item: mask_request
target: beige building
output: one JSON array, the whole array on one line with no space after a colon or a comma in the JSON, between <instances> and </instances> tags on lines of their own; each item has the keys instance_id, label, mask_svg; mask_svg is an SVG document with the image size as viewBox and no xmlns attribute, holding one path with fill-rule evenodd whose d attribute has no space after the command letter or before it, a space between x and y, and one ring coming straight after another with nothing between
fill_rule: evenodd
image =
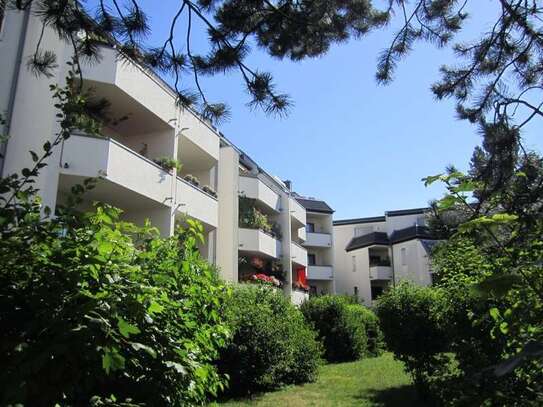
<instances>
[{"instance_id":1,"label":"beige building","mask_svg":"<svg viewBox=\"0 0 543 407\"><path fill-rule=\"evenodd\" d=\"M323 201L313 198L297 197L298 202L306 209L306 238L302 245L307 249L307 259L308 263L307 272L307 283L310 288L311 294L331 294L335 293L334 265L334 254L333 215L334 211Z\"/></svg>"},{"instance_id":2,"label":"beige building","mask_svg":"<svg viewBox=\"0 0 543 407\"><path fill-rule=\"evenodd\" d=\"M88 207L94 201L107 202L122 209L124 219L140 224L149 218L165 237L172 235L177 224L183 224L187 217L200 221L205 228L206 242L200 249L203 255L219 267L224 278L234 282L266 277L280 288L297 304L309 296L306 281L308 262L308 247L322 253L322 262L310 266L332 266L331 216L309 211L298 201L289 184L269 174L229 141L212 125L190 109L176 105L175 91L151 70L121 57L115 47L103 46L101 50L101 63L82 65L83 87L91 91L96 100L106 99L110 106L100 117L104 127L100 138L77 132L55 149L37 182L44 204L52 208L64 201L72 186L90 177L100 177L96 188L85 197ZM1 164L0 174L11 174L33 165L29 151L42 151L43 143L53 140L58 130L50 88L51 84L64 85L67 72L66 61L71 60L71 46L59 39L56 33L46 27L42 41L42 48L56 52L58 65L50 77L36 76L29 71L25 63L35 50L43 26L32 13L8 10L2 22L0 34L0 111L5 113L10 138L5 146L5 159ZM321 246L307 245L306 220L308 216L328 237L326 255ZM334 287L329 269L324 273L316 268L312 271L316 287ZM165 169L159 164L163 158L176 160L182 164L181 168Z\"/></svg>"},{"instance_id":3,"label":"beige building","mask_svg":"<svg viewBox=\"0 0 543 407\"><path fill-rule=\"evenodd\" d=\"M427 208L387 211L384 216L339 220L334 221L334 246L335 260L334 264L336 293L354 295L369 305L386 289L404 279L423 286L430 285L432 281L432 272L429 260L429 252L436 241L431 235L426 224Z\"/></svg>"}]
</instances>

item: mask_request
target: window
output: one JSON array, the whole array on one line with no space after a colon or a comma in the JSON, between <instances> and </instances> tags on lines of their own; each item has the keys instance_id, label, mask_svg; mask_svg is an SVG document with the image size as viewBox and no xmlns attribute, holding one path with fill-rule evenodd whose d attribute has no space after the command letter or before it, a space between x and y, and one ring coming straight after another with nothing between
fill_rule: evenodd
<instances>
[{"instance_id":1,"label":"window","mask_svg":"<svg viewBox=\"0 0 543 407\"><path fill-rule=\"evenodd\" d=\"M352 256L352 272L356 272L356 256Z\"/></svg>"},{"instance_id":2,"label":"window","mask_svg":"<svg viewBox=\"0 0 543 407\"><path fill-rule=\"evenodd\" d=\"M313 223L307 222L306 225L306 232L310 233L314 233L315 231L315 224Z\"/></svg>"},{"instance_id":3,"label":"window","mask_svg":"<svg viewBox=\"0 0 543 407\"><path fill-rule=\"evenodd\" d=\"M309 254L307 255L308 259L308 265L316 265L316 255L314 254Z\"/></svg>"},{"instance_id":4,"label":"window","mask_svg":"<svg viewBox=\"0 0 543 407\"><path fill-rule=\"evenodd\" d=\"M354 289L354 295L356 298L357 300L358 298L359 291L357 286L355 286Z\"/></svg>"},{"instance_id":5,"label":"window","mask_svg":"<svg viewBox=\"0 0 543 407\"><path fill-rule=\"evenodd\" d=\"M401 248L400 254L401 260L401 265L403 266L407 266L407 257L406 248Z\"/></svg>"}]
</instances>

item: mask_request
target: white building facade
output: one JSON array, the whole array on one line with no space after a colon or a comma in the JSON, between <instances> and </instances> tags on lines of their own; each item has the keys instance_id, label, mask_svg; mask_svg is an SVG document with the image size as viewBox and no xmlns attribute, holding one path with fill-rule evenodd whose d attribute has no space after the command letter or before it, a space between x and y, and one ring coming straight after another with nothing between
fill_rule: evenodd
<instances>
[{"instance_id":1,"label":"white building facade","mask_svg":"<svg viewBox=\"0 0 543 407\"><path fill-rule=\"evenodd\" d=\"M96 188L86 194L85 205L90 208L93 201L102 201L122 209L124 219L141 225L147 218L166 236L172 236L177 224L183 224L188 217L199 221L204 227L206 243L200 247L201 255L218 266L224 280L235 282L253 279L255 275L272 276L280 289L297 304L308 298L307 271L306 218L321 215L308 213L291 190L290 185L267 173L227 139L212 125L190 109L177 105L175 92L154 72L121 56L115 47L102 46L100 63L82 65L83 88L91 91L93 100L108 100L107 114L99 117L103 127L100 137L77 132L57 147L42 170L36 184L45 205L53 208L65 201L71 187L89 178L99 178ZM10 137L2 146L5 159L0 162L0 176L15 173L33 165L29 150L40 152L44 143L53 140L59 129L50 84L64 85L68 66L64 63L71 59L71 46L58 38L56 33L46 27L42 41L42 48L54 51L58 58L58 67L53 70L51 77L35 76L27 67L26 61L32 56L41 34L42 25L31 12L8 10L2 20L0 36L0 112L5 112L6 130ZM159 164L166 159L179 161L181 168L166 169ZM261 223L242 222L248 211ZM324 222L327 234L332 235L331 217ZM331 286L331 279L318 277L316 283ZM323 259L327 266L332 266L332 257L328 253Z\"/></svg>"},{"instance_id":2,"label":"white building facade","mask_svg":"<svg viewBox=\"0 0 543 407\"><path fill-rule=\"evenodd\" d=\"M429 256L431 249L436 241L432 236L427 226L427 208L387 211L384 216L341 220L334 221L334 233L335 243L334 247L335 259L334 265L336 294L355 295L367 305L371 305L385 290L401 281L410 281L418 285L425 286L432 284L432 272Z\"/></svg>"}]
</instances>

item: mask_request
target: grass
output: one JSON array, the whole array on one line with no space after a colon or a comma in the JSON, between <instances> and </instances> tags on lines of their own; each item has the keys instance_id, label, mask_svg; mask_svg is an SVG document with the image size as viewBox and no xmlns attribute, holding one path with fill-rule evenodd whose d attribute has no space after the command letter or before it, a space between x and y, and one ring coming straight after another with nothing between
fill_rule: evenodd
<instances>
[{"instance_id":1,"label":"grass","mask_svg":"<svg viewBox=\"0 0 543 407\"><path fill-rule=\"evenodd\" d=\"M264 407L279 406L283 407L336 406L354 406L358 407L367 406L400 406L405 407L414 406L421 407L425 405L418 399L410 378L404 371L401 363L394 360L391 354L387 353L380 357L362 360L356 362L324 365L321 369L319 378L316 382L298 386L291 386L278 391L264 394L249 400L226 401L215 406L220 407L238 407L243 406Z\"/></svg>"}]
</instances>

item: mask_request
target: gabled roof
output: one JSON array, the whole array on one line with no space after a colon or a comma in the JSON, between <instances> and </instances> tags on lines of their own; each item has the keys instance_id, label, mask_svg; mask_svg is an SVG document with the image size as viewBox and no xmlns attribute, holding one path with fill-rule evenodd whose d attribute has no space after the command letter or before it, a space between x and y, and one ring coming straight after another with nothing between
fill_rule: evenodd
<instances>
[{"instance_id":1,"label":"gabled roof","mask_svg":"<svg viewBox=\"0 0 543 407\"><path fill-rule=\"evenodd\" d=\"M374 245L382 245L389 246L390 242L386 233L384 232L373 232L368 234L360 236L354 237L348 244L345 249L347 253L348 252L354 250L363 248Z\"/></svg>"},{"instance_id":2,"label":"gabled roof","mask_svg":"<svg viewBox=\"0 0 543 407\"><path fill-rule=\"evenodd\" d=\"M311 212L326 213L331 214L335 211L327 205L324 201L310 199L302 198L297 197L296 199L307 211Z\"/></svg>"},{"instance_id":3,"label":"gabled roof","mask_svg":"<svg viewBox=\"0 0 543 407\"><path fill-rule=\"evenodd\" d=\"M333 225L336 226L346 225L359 224L368 223L381 222L385 222L386 220L385 216L377 216L373 217L358 218L339 220L333 221Z\"/></svg>"},{"instance_id":4,"label":"gabled roof","mask_svg":"<svg viewBox=\"0 0 543 407\"><path fill-rule=\"evenodd\" d=\"M420 239L435 240L435 237L433 237L428 227L415 225L413 226L399 230L395 230L392 234L390 238L391 243L395 244L410 240L416 239Z\"/></svg>"}]
</instances>

